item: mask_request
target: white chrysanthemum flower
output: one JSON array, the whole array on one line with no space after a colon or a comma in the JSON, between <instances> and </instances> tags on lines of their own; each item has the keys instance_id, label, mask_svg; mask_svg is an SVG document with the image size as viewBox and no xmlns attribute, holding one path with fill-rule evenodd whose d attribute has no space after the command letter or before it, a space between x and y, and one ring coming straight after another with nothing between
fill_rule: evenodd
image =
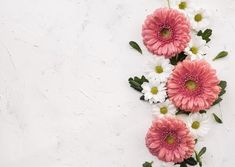
<instances>
[{"instance_id":1,"label":"white chrysanthemum flower","mask_svg":"<svg viewBox=\"0 0 235 167\"><path fill-rule=\"evenodd\" d=\"M192 34L192 38L188 46L185 50L185 52L189 57L190 55L191 60L200 59L201 59L205 56L206 52L206 41L204 40L200 37L194 34L193 36Z\"/></svg>"},{"instance_id":2,"label":"white chrysanthemum flower","mask_svg":"<svg viewBox=\"0 0 235 167\"><path fill-rule=\"evenodd\" d=\"M142 93L144 94L144 98L147 102L147 99L151 104L154 103L160 102L164 102L166 98L167 97L165 84L160 82L161 81L153 80L149 80L149 82L144 82L142 85L142 89L143 87Z\"/></svg>"},{"instance_id":3,"label":"white chrysanthemum flower","mask_svg":"<svg viewBox=\"0 0 235 167\"><path fill-rule=\"evenodd\" d=\"M165 59L164 57L155 57L150 60L148 64L148 70L147 68L148 75L147 77L151 80L157 80L161 82L166 82L172 71L174 67L175 66L171 65L169 59Z\"/></svg>"},{"instance_id":4,"label":"white chrysanthemum flower","mask_svg":"<svg viewBox=\"0 0 235 167\"><path fill-rule=\"evenodd\" d=\"M200 10L193 10L189 15L192 28L193 29L197 31L202 30L204 30L209 24L209 17L207 12L203 9L198 9Z\"/></svg>"},{"instance_id":5,"label":"white chrysanthemum flower","mask_svg":"<svg viewBox=\"0 0 235 167\"><path fill-rule=\"evenodd\" d=\"M168 100L166 100L166 101L162 103L158 103L153 106L153 116L156 117L160 117L172 115L175 115L177 111L175 106Z\"/></svg>"},{"instance_id":6,"label":"white chrysanthemum flower","mask_svg":"<svg viewBox=\"0 0 235 167\"><path fill-rule=\"evenodd\" d=\"M209 123L209 118L207 114L193 113L191 113L188 118L187 125L194 137L196 138L205 136L208 132L210 128Z\"/></svg>"},{"instance_id":7,"label":"white chrysanthemum flower","mask_svg":"<svg viewBox=\"0 0 235 167\"><path fill-rule=\"evenodd\" d=\"M187 14L186 11L191 11L193 8L192 0L175 0L173 3L173 8L177 9L185 13L186 14Z\"/></svg>"}]
</instances>

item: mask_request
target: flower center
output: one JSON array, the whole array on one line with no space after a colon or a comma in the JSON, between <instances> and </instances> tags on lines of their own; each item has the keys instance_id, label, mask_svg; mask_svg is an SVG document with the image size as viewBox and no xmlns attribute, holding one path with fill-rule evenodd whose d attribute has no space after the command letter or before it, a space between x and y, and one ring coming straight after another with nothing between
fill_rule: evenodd
<instances>
[{"instance_id":1,"label":"flower center","mask_svg":"<svg viewBox=\"0 0 235 167\"><path fill-rule=\"evenodd\" d=\"M160 110L161 115L162 114L166 114L168 111L167 107L161 107Z\"/></svg>"},{"instance_id":2,"label":"flower center","mask_svg":"<svg viewBox=\"0 0 235 167\"><path fill-rule=\"evenodd\" d=\"M160 74L161 72L162 74L163 70L162 66L156 66L155 68L155 72Z\"/></svg>"},{"instance_id":3,"label":"flower center","mask_svg":"<svg viewBox=\"0 0 235 167\"><path fill-rule=\"evenodd\" d=\"M197 87L197 85L195 81L189 80L185 83L185 84L187 88L188 89L192 91L196 89Z\"/></svg>"},{"instance_id":4,"label":"flower center","mask_svg":"<svg viewBox=\"0 0 235 167\"><path fill-rule=\"evenodd\" d=\"M200 122L196 121L194 121L191 126L193 129L198 129L200 126Z\"/></svg>"},{"instance_id":5,"label":"flower center","mask_svg":"<svg viewBox=\"0 0 235 167\"><path fill-rule=\"evenodd\" d=\"M173 144L175 142L175 138L171 135L168 135L166 139L166 142L169 144Z\"/></svg>"},{"instance_id":6,"label":"flower center","mask_svg":"<svg viewBox=\"0 0 235 167\"><path fill-rule=\"evenodd\" d=\"M172 37L171 36L171 32L169 28L162 28L160 32L161 37L165 39Z\"/></svg>"},{"instance_id":7,"label":"flower center","mask_svg":"<svg viewBox=\"0 0 235 167\"><path fill-rule=\"evenodd\" d=\"M152 95L153 94L157 94L158 92L158 88L156 87L152 87L151 90Z\"/></svg>"},{"instance_id":8,"label":"flower center","mask_svg":"<svg viewBox=\"0 0 235 167\"><path fill-rule=\"evenodd\" d=\"M196 14L194 18L194 19L196 22L200 22L203 18L204 17L200 14Z\"/></svg>"},{"instance_id":9,"label":"flower center","mask_svg":"<svg viewBox=\"0 0 235 167\"><path fill-rule=\"evenodd\" d=\"M197 54L198 52L198 48L193 46L193 47L190 48L190 50L193 54Z\"/></svg>"},{"instance_id":10,"label":"flower center","mask_svg":"<svg viewBox=\"0 0 235 167\"><path fill-rule=\"evenodd\" d=\"M182 9L183 10L187 8L187 3L183 1L183 3L182 1L179 5L179 9Z\"/></svg>"}]
</instances>

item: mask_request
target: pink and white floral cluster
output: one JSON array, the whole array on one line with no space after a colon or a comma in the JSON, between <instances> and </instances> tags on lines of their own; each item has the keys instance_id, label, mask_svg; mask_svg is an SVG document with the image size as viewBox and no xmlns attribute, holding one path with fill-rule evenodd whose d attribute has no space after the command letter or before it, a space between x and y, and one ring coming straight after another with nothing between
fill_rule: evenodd
<instances>
[{"instance_id":1,"label":"pink and white floral cluster","mask_svg":"<svg viewBox=\"0 0 235 167\"><path fill-rule=\"evenodd\" d=\"M209 24L208 20L208 16L205 10L201 9L192 10L192 3L188 0L176 0L172 8L160 8L156 10L152 14L148 16L143 25L142 31L143 41L146 47L153 55L148 65L148 69L145 75L140 78L136 77L128 79L131 86L142 93L141 99L149 102L153 107L153 112L154 120L146 136L146 145L150 152L152 154L162 161L184 166L202 164L198 154L194 155L196 142L208 132L209 128L209 114L206 110L210 109L214 105L221 101L221 97L225 92L226 82L218 79L216 72L205 59L206 49L210 40L211 30L206 28ZM184 113L184 119L177 115ZM217 122L221 121L215 114Z\"/></svg>"}]
</instances>

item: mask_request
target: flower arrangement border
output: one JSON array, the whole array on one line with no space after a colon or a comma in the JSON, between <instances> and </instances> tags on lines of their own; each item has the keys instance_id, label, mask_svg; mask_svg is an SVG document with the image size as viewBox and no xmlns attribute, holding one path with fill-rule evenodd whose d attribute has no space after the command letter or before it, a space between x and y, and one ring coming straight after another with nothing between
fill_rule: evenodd
<instances>
[{"instance_id":1,"label":"flower arrangement border","mask_svg":"<svg viewBox=\"0 0 235 167\"><path fill-rule=\"evenodd\" d=\"M227 82L223 80L218 79L216 72L206 60L208 46L211 40L212 31L209 27L209 15L205 9L195 8L191 0L176 0L173 2L167 1L168 7L159 8L147 17L143 25L142 30L143 43L152 55L152 59L149 61L148 68L145 75L132 77L129 78L130 87L141 93L140 100L148 102L153 106L153 123L146 135L146 145L150 153L161 161L163 166L178 166L182 167L193 166L203 166L203 156L207 150L206 145L199 150L195 150L195 146L207 133L210 127L208 123L209 116L212 116L217 123L222 124L222 120L214 113L207 111L213 106L217 105L223 100L222 97L226 92ZM141 47L134 41L130 41L129 45L141 54L143 54ZM228 51L222 51L212 60L214 61L228 56ZM145 162L142 167L152 167L153 162Z\"/></svg>"}]
</instances>

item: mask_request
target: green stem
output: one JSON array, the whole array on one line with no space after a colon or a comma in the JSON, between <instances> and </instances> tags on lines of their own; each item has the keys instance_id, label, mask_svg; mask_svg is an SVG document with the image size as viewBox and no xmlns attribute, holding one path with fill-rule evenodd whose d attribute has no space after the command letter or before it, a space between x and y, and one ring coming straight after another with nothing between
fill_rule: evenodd
<instances>
[{"instance_id":1,"label":"green stem","mask_svg":"<svg viewBox=\"0 0 235 167\"><path fill-rule=\"evenodd\" d=\"M171 8L170 4L170 0L167 0L168 6L170 8Z\"/></svg>"}]
</instances>

